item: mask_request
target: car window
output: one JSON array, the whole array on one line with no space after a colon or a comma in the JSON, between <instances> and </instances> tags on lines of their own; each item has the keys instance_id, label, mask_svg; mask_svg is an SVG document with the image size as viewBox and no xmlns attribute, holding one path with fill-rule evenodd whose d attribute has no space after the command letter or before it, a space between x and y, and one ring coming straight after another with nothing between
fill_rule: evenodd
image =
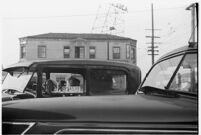
<instances>
[{"instance_id":1,"label":"car window","mask_svg":"<svg viewBox=\"0 0 201 135\"><path fill-rule=\"evenodd\" d=\"M118 70L94 69L90 72L90 94L93 95L114 95L125 94L127 89L127 77L125 73L125 72Z\"/></svg>"},{"instance_id":2,"label":"car window","mask_svg":"<svg viewBox=\"0 0 201 135\"><path fill-rule=\"evenodd\" d=\"M43 94L45 96L58 96L65 95L78 94L82 94L86 91L84 91L85 86L85 82L83 76L81 74L73 73L56 73L54 72L49 74L49 78L48 79L45 73L43 73L43 89L44 87Z\"/></svg>"},{"instance_id":3,"label":"car window","mask_svg":"<svg viewBox=\"0 0 201 135\"><path fill-rule=\"evenodd\" d=\"M153 67L151 71L148 75L143 85L144 86L148 86L164 89L167 85L174 72L176 69L176 68L181 60L181 59L183 55L179 55L181 56L174 57L163 61L157 64Z\"/></svg>"},{"instance_id":4,"label":"car window","mask_svg":"<svg viewBox=\"0 0 201 135\"><path fill-rule=\"evenodd\" d=\"M184 91L190 92L197 93L198 80L197 79L197 54L187 54L184 59L174 79L171 84L169 89Z\"/></svg>"},{"instance_id":5,"label":"car window","mask_svg":"<svg viewBox=\"0 0 201 135\"><path fill-rule=\"evenodd\" d=\"M22 69L22 71L13 71L12 73L8 73L3 83L2 89L4 90L5 89L11 89L16 90L20 92L23 92L29 81L32 76L33 72L29 72L25 70Z\"/></svg>"},{"instance_id":6,"label":"car window","mask_svg":"<svg viewBox=\"0 0 201 135\"><path fill-rule=\"evenodd\" d=\"M36 96L37 82L37 73L35 72L31 78L26 88L25 89L25 93L30 93L35 95Z\"/></svg>"}]
</instances>

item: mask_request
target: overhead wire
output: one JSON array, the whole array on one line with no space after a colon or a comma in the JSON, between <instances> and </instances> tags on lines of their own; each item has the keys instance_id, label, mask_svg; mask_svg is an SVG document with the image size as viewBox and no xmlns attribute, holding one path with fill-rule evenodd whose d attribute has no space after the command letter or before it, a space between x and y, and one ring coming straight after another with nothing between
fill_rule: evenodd
<instances>
[{"instance_id":1,"label":"overhead wire","mask_svg":"<svg viewBox=\"0 0 201 135\"><path fill-rule=\"evenodd\" d=\"M60 18L75 17L81 17L90 16L94 16L98 14L94 13L88 13L86 14L73 14L69 15L53 16L37 16L33 17L35 16L31 17L4 17L2 18L7 20L11 19L9 20L25 19L41 19L56 18ZM148 8L147 10L138 10L132 11L132 10L127 13L127 14L131 14L145 12L149 12ZM180 7L166 8L153 9L157 11L164 10L168 10L173 9L184 8L184 6ZM102 13L102 15L104 15L107 13ZM115 12L114 13L115 15Z\"/></svg>"}]
</instances>

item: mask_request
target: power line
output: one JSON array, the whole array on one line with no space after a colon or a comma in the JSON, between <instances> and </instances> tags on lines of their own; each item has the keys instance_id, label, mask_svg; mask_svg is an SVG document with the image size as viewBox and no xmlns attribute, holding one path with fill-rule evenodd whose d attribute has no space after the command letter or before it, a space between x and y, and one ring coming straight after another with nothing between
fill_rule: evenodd
<instances>
[{"instance_id":1,"label":"power line","mask_svg":"<svg viewBox=\"0 0 201 135\"><path fill-rule=\"evenodd\" d=\"M96 16L96 13L89 13L85 14L73 14L69 15L55 16L43 16L27 17L4 17L2 18L7 20L11 19L13 20L22 19L41 19L56 18L62 18L73 17L77 17L92 16ZM132 14L142 12L148 12L148 10L136 10L134 11L130 11L126 14ZM157 11L164 10L168 10L172 9L185 8L183 7L174 7L172 8L164 8L154 9L155 10L159 10ZM100 15L104 15L107 13L103 13ZM115 14L115 12L110 13L113 14Z\"/></svg>"}]
</instances>

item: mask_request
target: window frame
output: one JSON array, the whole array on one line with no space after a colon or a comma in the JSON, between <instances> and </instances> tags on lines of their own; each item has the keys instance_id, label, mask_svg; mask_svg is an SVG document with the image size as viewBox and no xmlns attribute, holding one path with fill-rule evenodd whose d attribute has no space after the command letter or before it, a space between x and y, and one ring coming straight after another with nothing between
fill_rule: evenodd
<instances>
[{"instance_id":1,"label":"window frame","mask_svg":"<svg viewBox=\"0 0 201 135\"><path fill-rule=\"evenodd\" d=\"M75 56L74 58L79 59L84 59L85 57L85 46L75 46L75 52L74 56ZM83 58L80 57L80 48L83 48ZM76 57L76 53L76 48L79 48L79 57Z\"/></svg>"},{"instance_id":2,"label":"window frame","mask_svg":"<svg viewBox=\"0 0 201 135\"><path fill-rule=\"evenodd\" d=\"M173 75L171 76L172 80L170 79L171 80L167 83L167 87L169 83L171 84L174 79L174 77L176 74L179 69L179 68L183 61L186 55L191 54L195 54L198 52L193 50L191 51L186 51L175 54L173 54L169 56L167 56L156 62L150 69L144 78L139 87L138 91L139 93L140 88L142 88L146 80L153 68L155 68L155 66L162 62L175 57L182 56L181 60L180 61L180 62L177 67L178 68L176 71L176 68L173 74L175 74L173 77Z\"/></svg>"},{"instance_id":3,"label":"window frame","mask_svg":"<svg viewBox=\"0 0 201 135\"><path fill-rule=\"evenodd\" d=\"M131 57L131 45L130 44L126 44L126 59L130 59Z\"/></svg>"},{"instance_id":4,"label":"window frame","mask_svg":"<svg viewBox=\"0 0 201 135\"><path fill-rule=\"evenodd\" d=\"M187 55L192 54L197 54L192 52L191 52L189 53L185 53L182 58L176 69L171 77L169 82L168 83L166 87L168 88L166 89L169 89L173 81L181 66L181 65L185 59Z\"/></svg>"},{"instance_id":5,"label":"window frame","mask_svg":"<svg viewBox=\"0 0 201 135\"><path fill-rule=\"evenodd\" d=\"M89 48L89 59L95 59L96 57L96 47L94 46L90 46ZM91 53L90 50L93 49L94 49L94 53ZM92 56L93 56L93 57L92 58Z\"/></svg>"},{"instance_id":6,"label":"window frame","mask_svg":"<svg viewBox=\"0 0 201 135\"><path fill-rule=\"evenodd\" d=\"M131 55L131 59L134 60L136 59L136 50L134 46L131 46L131 53L132 51Z\"/></svg>"},{"instance_id":7,"label":"window frame","mask_svg":"<svg viewBox=\"0 0 201 135\"><path fill-rule=\"evenodd\" d=\"M113 46L112 51L113 55L113 59L121 59L121 50L120 46ZM115 53L114 50L116 48L117 48L119 49L119 53ZM116 56L117 54L118 56L119 57Z\"/></svg>"},{"instance_id":8,"label":"window frame","mask_svg":"<svg viewBox=\"0 0 201 135\"><path fill-rule=\"evenodd\" d=\"M47 49L46 45L38 45L38 58L45 58L47 57ZM40 47L45 48L44 55L44 57L42 55L43 52L42 51L40 56L40 54L39 51L40 53L39 49Z\"/></svg>"},{"instance_id":9,"label":"window frame","mask_svg":"<svg viewBox=\"0 0 201 135\"><path fill-rule=\"evenodd\" d=\"M88 81L90 88L88 89L89 93L92 91L91 86L92 81L91 80L93 78L91 74L94 69L94 71L97 70L108 71L109 70L113 72L119 72L123 73L124 76L125 74L125 80L126 84L125 82L126 87L125 85L125 91L124 89L126 95L128 93L130 88L129 81L129 77L130 77L127 71L128 70L126 70L123 68L108 67L107 68L97 67L99 68L92 66L89 67L90 73L89 71L88 77L90 80L88 80ZM98 96L98 94L94 95L92 96ZM116 94L119 95L123 95L121 94ZM109 95L111 96L114 94Z\"/></svg>"},{"instance_id":10,"label":"window frame","mask_svg":"<svg viewBox=\"0 0 201 135\"><path fill-rule=\"evenodd\" d=\"M63 58L70 58L70 54L71 50L70 46L63 46ZM65 53L65 49L69 49L69 53L67 53L69 54ZM66 47L68 48L65 48ZM68 57L65 57L66 56Z\"/></svg>"},{"instance_id":11,"label":"window frame","mask_svg":"<svg viewBox=\"0 0 201 135\"><path fill-rule=\"evenodd\" d=\"M22 59L26 57L26 46L25 45L21 45L20 48L20 58ZM23 51L24 48L24 53Z\"/></svg>"}]
</instances>

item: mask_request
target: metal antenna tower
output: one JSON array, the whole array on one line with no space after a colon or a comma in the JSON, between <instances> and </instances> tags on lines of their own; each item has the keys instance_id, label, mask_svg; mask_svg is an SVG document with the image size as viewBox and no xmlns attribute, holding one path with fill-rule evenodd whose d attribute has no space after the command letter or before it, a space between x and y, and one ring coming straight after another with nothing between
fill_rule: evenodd
<instances>
[{"instance_id":1,"label":"metal antenna tower","mask_svg":"<svg viewBox=\"0 0 201 135\"><path fill-rule=\"evenodd\" d=\"M99 6L96 17L93 24L91 31L91 33L99 33L119 35L123 35L125 31L124 29L125 21L125 15L128 11L127 7L122 4L117 4L111 3L111 4L104 6Z\"/></svg>"}]
</instances>

